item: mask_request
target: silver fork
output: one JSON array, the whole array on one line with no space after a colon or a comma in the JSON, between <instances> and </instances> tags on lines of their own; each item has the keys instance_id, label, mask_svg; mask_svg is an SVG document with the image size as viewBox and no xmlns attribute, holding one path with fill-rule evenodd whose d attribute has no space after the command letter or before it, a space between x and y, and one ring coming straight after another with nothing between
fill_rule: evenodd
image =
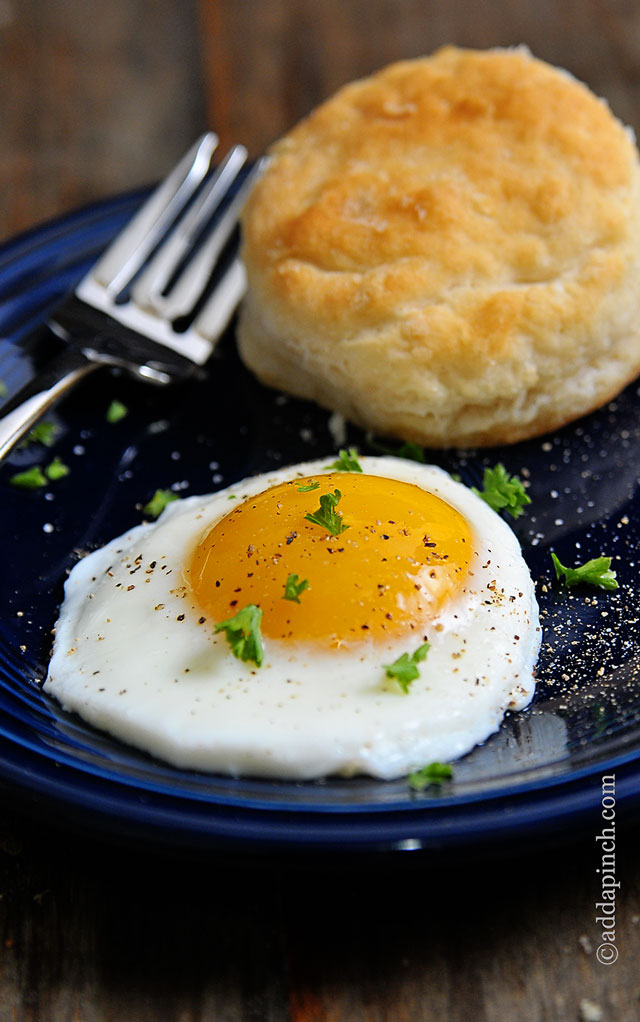
<instances>
[{"instance_id":1,"label":"silver fork","mask_svg":"<svg viewBox=\"0 0 640 1022\"><path fill-rule=\"evenodd\" d=\"M212 131L201 137L141 207L75 289L51 314L46 325L66 342L62 350L0 409L0 462L53 403L88 374L103 366L123 368L148 381L163 384L186 377L207 360L243 295L246 286L244 270L238 257L230 259L211 293L185 330L176 329L177 320L185 322L205 293L215 267L236 226L246 195L262 166L258 162L237 186L238 177L248 155L244 146L234 146L212 174L211 161L219 139Z\"/></svg>"}]
</instances>

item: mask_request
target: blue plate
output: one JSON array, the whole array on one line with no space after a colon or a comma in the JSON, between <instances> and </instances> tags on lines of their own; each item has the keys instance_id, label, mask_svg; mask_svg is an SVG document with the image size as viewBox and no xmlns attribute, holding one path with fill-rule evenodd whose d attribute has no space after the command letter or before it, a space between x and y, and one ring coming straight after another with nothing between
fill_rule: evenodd
<instances>
[{"instance_id":1,"label":"blue plate","mask_svg":"<svg viewBox=\"0 0 640 1022\"><path fill-rule=\"evenodd\" d=\"M603 775L616 774L616 795L632 808L640 803L640 622L638 481L640 477L640 401L634 384L603 410L555 434L511 447L479 452L426 452L426 459L460 475L467 484L480 482L483 467L499 461L530 482L530 510L513 524L538 587L544 633L535 702L526 712L508 715L500 732L455 765L453 780L416 794L405 781L339 780L299 784L219 777L175 769L96 731L66 712L41 692L64 577L77 558L142 520L140 508L158 487L177 487L183 495L209 492L257 472L327 454L334 449L326 412L263 387L240 365L230 330L200 378L161 391L108 372L89 380L55 411L56 443L50 451L36 445L17 451L0 471L3 560L0 641L0 780L6 799L66 821L158 843L204 848L349 850L463 846L556 836L584 823L601 804ZM0 377L10 394L31 374L53 340L31 334L52 306L80 278L141 202L142 193L108 200L31 231L0 248ZM583 588L565 591L556 583L549 555L551 547L568 565L604 553L613 557L621 588L614 592ZM11 473L57 455L72 468L70 474L44 490L25 492L8 485ZM371 440L350 426L347 442L371 454L394 445ZM126 419L108 424L104 412L115 397L130 409Z\"/></svg>"}]
</instances>

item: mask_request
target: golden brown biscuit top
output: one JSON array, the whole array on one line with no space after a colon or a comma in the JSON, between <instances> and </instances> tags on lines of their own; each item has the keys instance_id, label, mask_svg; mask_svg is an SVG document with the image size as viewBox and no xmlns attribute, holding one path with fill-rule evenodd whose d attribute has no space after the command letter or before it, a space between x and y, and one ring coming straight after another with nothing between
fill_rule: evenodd
<instances>
[{"instance_id":1,"label":"golden brown biscuit top","mask_svg":"<svg viewBox=\"0 0 640 1022\"><path fill-rule=\"evenodd\" d=\"M523 296L495 304L486 290L555 281L575 274L577 262L587 276L616 274L616 263L587 266L590 256L624 243L631 191L637 180L637 156L631 137L602 101L569 75L531 57L527 50L466 51L447 46L431 57L394 64L370 78L346 86L273 147L271 163L250 199L245 216L246 261L267 277L275 301L295 302L298 293L309 317L319 315L338 332L380 321L409 302L419 320L419 306L454 298L457 320L466 292L476 291L465 329L498 342L519 310Z\"/></svg>"}]
</instances>

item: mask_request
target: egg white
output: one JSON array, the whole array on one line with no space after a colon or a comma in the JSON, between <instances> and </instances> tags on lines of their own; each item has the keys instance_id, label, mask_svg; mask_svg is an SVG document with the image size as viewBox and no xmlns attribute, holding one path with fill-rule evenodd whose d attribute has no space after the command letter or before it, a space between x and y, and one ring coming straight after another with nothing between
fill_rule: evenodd
<instances>
[{"instance_id":1,"label":"egg white","mask_svg":"<svg viewBox=\"0 0 640 1022\"><path fill-rule=\"evenodd\" d=\"M512 529L477 496L440 469L396 458L359 457L364 472L409 482L431 491L459 510L471 525L476 547L461 592L416 634L427 634L431 648L407 694L386 677L383 666L417 647L416 635L384 642L369 640L355 649L321 652L306 645L264 639L265 657L261 667L235 659L223 633L216 633L185 583L183 571L200 536L244 498L291 478L322 475L331 457L251 478L212 495L193 497L170 504L155 523L139 525L78 562L67 579L45 690L92 724L179 767L230 774L295 779L363 773L388 780L432 762L456 760L499 728L506 709L525 707L534 693L533 671L542 639L533 584Z\"/></svg>"}]
</instances>

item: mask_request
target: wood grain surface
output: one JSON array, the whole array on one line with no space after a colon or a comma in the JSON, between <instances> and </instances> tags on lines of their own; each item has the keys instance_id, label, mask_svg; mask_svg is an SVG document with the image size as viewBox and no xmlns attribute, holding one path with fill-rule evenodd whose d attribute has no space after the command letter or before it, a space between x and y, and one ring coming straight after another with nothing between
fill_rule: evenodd
<instances>
[{"instance_id":1,"label":"wood grain surface","mask_svg":"<svg viewBox=\"0 0 640 1022\"><path fill-rule=\"evenodd\" d=\"M0 239L91 200L148 183L163 175L206 125L197 24L192 3L114 0L107 4L80 0L5 0L0 5L0 92L2 99L0 129Z\"/></svg>"},{"instance_id":2,"label":"wood grain surface","mask_svg":"<svg viewBox=\"0 0 640 1022\"><path fill-rule=\"evenodd\" d=\"M591 1005L605 1022L633 1022L640 1006L637 828L619 832L619 877L622 886L615 920L620 959L610 968L596 962L596 855L594 839L505 856L470 855L461 860L411 853L389 857L316 860L255 856L165 857L24 823L14 816L4 822L0 845L0 1022L31 1020L113 1020L203 1022L403 1022L581 1022Z\"/></svg>"},{"instance_id":3,"label":"wood grain surface","mask_svg":"<svg viewBox=\"0 0 640 1022\"><path fill-rule=\"evenodd\" d=\"M590 833L560 834L554 847L454 858L429 854L301 860L274 856L169 856L72 832L34 811L25 815L9 792L0 790L0 1022L156 1022L164 1019L185 1022L562 1022L629 1022L640 1018L640 878L637 815L619 806L618 962L608 967L597 962L598 816ZM10 235L79 204L156 179L208 122L219 131L223 146L243 140L254 155L343 83L395 59L425 53L446 42L482 47L526 43L539 56L566 67L608 98L616 114L640 131L640 6L630 0L512 0L505 2L390 0L117 0L0 0L0 238Z\"/></svg>"}]
</instances>

